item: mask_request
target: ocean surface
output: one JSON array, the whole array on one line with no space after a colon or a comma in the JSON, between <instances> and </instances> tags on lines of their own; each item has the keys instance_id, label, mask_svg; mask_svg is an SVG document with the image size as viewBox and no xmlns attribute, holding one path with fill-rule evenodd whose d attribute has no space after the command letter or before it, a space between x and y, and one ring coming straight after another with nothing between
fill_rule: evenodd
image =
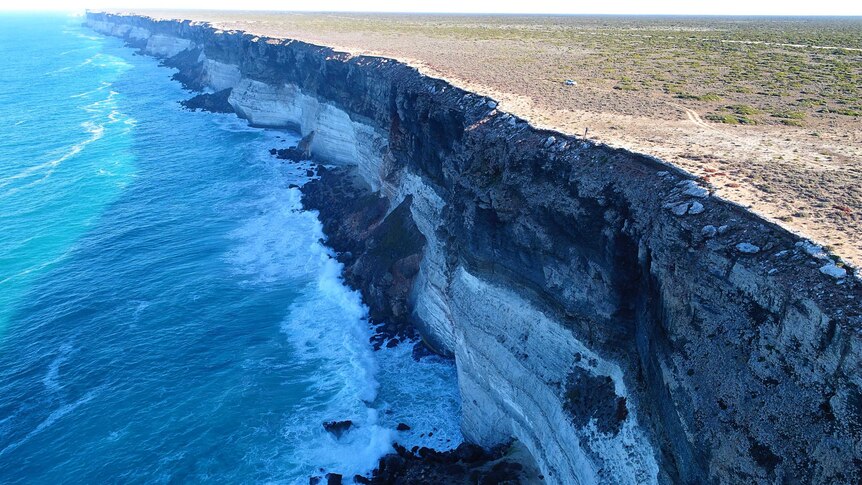
<instances>
[{"instance_id":1,"label":"ocean surface","mask_svg":"<svg viewBox=\"0 0 862 485\"><path fill-rule=\"evenodd\" d=\"M372 335L359 294L341 284L341 267L319 241L323 235L315 214L301 210L299 190L288 186L307 182L305 167L280 163L267 150L296 144L295 133L253 129L234 116L186 112L177 101L190 97L159 63L81 26L81 16L2 14L0 18L0 125L5 130L0 140L0 483L150 483L211 481L221 483L308 483L308 477L334 471L349 476L370 471L393 442L447 448L458 445L460 404L453 364L433 357L414 362L409 344L373 352L367 340ZM356 427L338 440L322 428L323 421L353 419ZM394 431L400 421L413 427L409 432Z\"/></svg>"}]
</instances>

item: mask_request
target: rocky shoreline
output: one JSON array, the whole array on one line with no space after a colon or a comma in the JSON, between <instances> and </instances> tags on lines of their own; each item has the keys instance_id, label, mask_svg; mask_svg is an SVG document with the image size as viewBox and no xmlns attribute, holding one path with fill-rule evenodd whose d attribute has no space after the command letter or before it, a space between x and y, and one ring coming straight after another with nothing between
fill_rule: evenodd
<instances>
[{"instance_id":1,"label":"rocky shoreline","mask_svg":"<svg viewBox=\"0 0 862 485\"><path fill-rule=\"evenodd\" d=\"M413 342L413 358L417 360L435 354L421 339L405 313L407 295L417 272L417 250L425 244L415 227L404 227L407 218L404 210L383 224L382 220L387 212L384 199L370 196L355 171L318 165L314 170L317 177L301 187L304 209L317 211L327 237L327 245L336 251L338 260L345 266L344 276L347 283L361 292L366 303L371 302L369 319L375 330L370 342L375 350ZM466 442L449 451L439 451L425 447L408 449L395 442L395 452L383 457L369 479L360 475L353 477L354 483L381 485L414 483L479 484L485 485L538 483L541 479L526 455L514 460L506 456L512 445L498 446L489 450ZM285 161L302 162L306 154L304 150L292 147L270 153ZM338 436L353 424L348 421L324 422L324 429ZM310 483L340 483L340 477L330 474L311 478ZM398 430L410 429L408 425L401 423ZM393 242L397 242L397 247L389 247ZM368 271L369 266L379 270Z\"/></svg>"},{"instance_id":2,"label":"rocky shoreline","mask_svg":"<svg viewBox=\"0 0 862 485\"><path fill-rule=\"evenodd\" d=\"M369 321L375 328L370 344L377 350L384 346L392 347L403 342L413 342L413 355L415 359L432 354L446 355L431 349L410 321L408 297L418 271L418 263L425 240L409 217L409 199L393 210L389 210L387 200L371 194L355 170L343 167L328 167L318 164L313 171L315 178L301 187L303 207L307 210L315 210L327 236L326 245L335 250L337 260L344 265L344 277L347 284L361 292L364 301L369 307ZM271 149L270 154L282 160L295 163L307 160L308 153L300 145L284 149Z\"/></svg>"},{"instance_id":3,"label":"rocky shoreline","mask_svg":"<svg viewBox=\"0 0 862 485\"><path fill-rule=\"evenodd\" d=\"M90 12L87 23L97 31L116 36L175 67L187 86L229 92L227 100L234 112L256 126L299 129L306 145L296 149L326 165L304 191L303 204L319 211L328 241L345 264L345 280L361 292L375 321L385 322L381 342L417 335L434 351L455 358L463 404L462 432L469 441L489 449L515 441L526 450L548 483L859 483L862 470L862 285L855 270L820 248L734 204L715 197L708 182L651 157L536 128L498 108L494 100L468 93L390 59L350 55L300 42L216 30L206 24Z\"/></svg>"},{"instance_id":4,"label":"rocky shoreline","mask_svg":"<svg viewBox=\"0 0 862 485\"><path fill-rule=\"evenodd\" d=\"M378 466L369 477L355 475L352 479L354 483L372 485L411 484L486 485L514 485L530 483L540 483L543 479L535 470L522 464L516 456L518 451L511 445L499 446L489 450L478 446L464 443L452 450L442 452L423 447L414 447L411 451L396 443L395 452L381 458ZM309 481L311 485L340 485L345 478L338 474L330 473L322 476L312 476Z\"/></svg>"},{"instance_id":5,"label":"rocky shoreline","mask_svg":"<svg viewBox=\"0 0 862 485\"><path fill-rule=\"evenodd\" d=\"M419 253L426 242L408 214L406 205L389 212L386 199L369 193L369 189L354 169L316 164L308 173L312 180L300 187L304 210L315 210L327 236L326 245L336 251L336 259L344 265L345 283L361 292L364 301L369 307L369 321L375 330L370 342L375 351L384 347L393 347L403 342L413 346L412 357L417 360L437 353L425 343L407 317L407 297L418 270ZM425 447L414 447L409 450L396 442L393 446L395 451L381 458L369 477L355 475L352 479L355 484L387 485L413 483L437 483L473 485L514 485L541 482L541 476L534 470L528 456L508 457L513 444L499 445L489 449L463 442L453 450L441 451ZM179 103L186 109L218 113L236 113L229 101L231 88L212 93L202 91L203 86L195 80L195 71L189 72L183 59L172 59L162 64L181 70L172 77L190 91L199 93ZM298 145L283 149L271 149L269 153L279 159L293 163L307 162L313 157L308 147L311 140L304 138ZM323 422L323 428L337 438L354 426L350 420ZM345 477L336 473L309 477L310 484L340 485ZM403 422L398 429L410 429Z\"/></svg>"}]
</instances>

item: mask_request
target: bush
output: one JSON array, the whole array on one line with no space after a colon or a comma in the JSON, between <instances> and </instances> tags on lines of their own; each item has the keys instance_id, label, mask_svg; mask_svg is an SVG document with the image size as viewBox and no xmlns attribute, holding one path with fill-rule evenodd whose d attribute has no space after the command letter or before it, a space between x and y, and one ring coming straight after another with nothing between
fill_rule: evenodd
<instances>
[{"instance_id":1,"label":"bush","mask_svg":"<svg viewBox=\"0 0 862 485\"><path fill-rule=\"evenodd\" d=\"M750 125L754 125L758 123L754 120L748 117L732 114L721 114L713 113L705 116L705 118L711 121L721 123L734 125L743 124Z\"/></svg>"},{"instance_id":2,"label":"bush","mask_svg":"<svg viewBox=\"0 0 862 485\"><path fill-rule=\"evenodd\" d=\"M774 117L779 118L787 120L801 120L805 118L805 114L803 112L793 111L779 111L781 112L776 112L771 115Z\"/></svg>"},{"instance_id":3,"label":"bush","mask_svg":"<svg viewBox=\"0 0 862 485\"><path fill-rule=\"evenodd\" d=\"M738 115L748 116L757 114L760 111L750 105L740 104L736 105L728 106L728 110L729 109Z\"/></svg>"},{"instance_id":4,"label":"bush","mask_svg":"<svg viewBox=\"0 0 862 485\"><path fill-rule=\"evenodd\" d=\"M719 101L722 99L719 95L714 93L710 93L702 95L695 95L693 94L681 92L674 97L679 99L694 100L707 102L712 101Z\"/></svg>"}]
</instances>

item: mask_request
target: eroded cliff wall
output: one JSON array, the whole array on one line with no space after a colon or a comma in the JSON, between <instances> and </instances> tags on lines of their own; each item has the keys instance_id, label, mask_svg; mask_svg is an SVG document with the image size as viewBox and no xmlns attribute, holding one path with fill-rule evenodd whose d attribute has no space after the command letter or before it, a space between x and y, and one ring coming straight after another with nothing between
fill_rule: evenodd
<instances>
[{"instance_id":1,"label":"eroded cliff wall","mask_svg":"<svg viewBox=\"0 0 862 485\"><path fill-rule=\"evenodd\" d=\"M231 91L229 101L235 112L257 126L297 128L305 135L312 156L334 166L306 188L306 202L318 210L332 245L344 254L348 281L361 289L373 315L398 327L411 323L437 351L455 356L464 410L462 426L466 438L487 446L515 438L527 446L549 483L857 483L862 477L861 281L814 246L740 208L718 199L689 175L648 157L541 130L497 109L495 101L466 92L393 60L352 56L300 42L268 39L185 21L158 21L144 17L89 13L86 23L97 31L118 37L179 69L177 77L190 86Z\"/></svg>"}]
</instances>

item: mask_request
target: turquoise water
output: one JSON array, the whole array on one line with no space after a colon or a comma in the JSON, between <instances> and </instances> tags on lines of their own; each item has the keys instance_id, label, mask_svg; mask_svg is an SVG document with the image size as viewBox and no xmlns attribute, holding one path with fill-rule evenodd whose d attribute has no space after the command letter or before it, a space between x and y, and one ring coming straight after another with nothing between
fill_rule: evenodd
<instances>
[{"instance_id":1,"label":"turquoise water","mask_svg":"<svg viewBox=\"0 0 862 485\"><path fill-rule=\"evenodd\" d=\"M200 482L239 483L305 483L322 469L349 475L368 472L394 442L448 448L462 440L457 427L459 407L454 365L434 358L413 362L409 344L373 353L367 341L371 334L359 296L341 283L340 267L318 240L323 236L315 214L300 210L299 191L288 185L306 182L305 168L273 160L267 149L296 143L296 134L252 129L233 116L184 112L176 102L189 96L156 61L81 27L81 17L0 15L0 52L6 69L0 70L0 122L6 131L0 139L0 483ZM338 440L323 430L322 421L351 418L358 426ZM400 421L413 426L406 434L393 430Z\"/></svg>"}]
</instances>

